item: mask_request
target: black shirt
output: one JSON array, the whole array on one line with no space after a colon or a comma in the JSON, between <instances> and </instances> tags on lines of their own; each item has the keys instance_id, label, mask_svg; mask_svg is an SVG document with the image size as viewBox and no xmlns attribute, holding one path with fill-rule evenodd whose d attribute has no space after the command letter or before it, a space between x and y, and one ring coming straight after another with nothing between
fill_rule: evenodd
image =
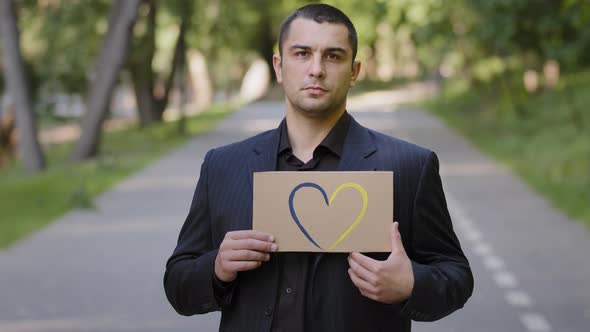
<instances>
[{"instance_id":1,"label":"black shirt","mask_svg":"<svg viewBox=\"0 0 590 332\"><path fill-rule=\"evenodd\" d=\"M306 311L312 309L306 301L306 293L308 281L312 278L314 261L318 257L318 253L277 253L280 273L279 286L271 331L305 331ZM350 117L346 111L325 138L314 150L312 159L304 163L293 154L287 131L287 125L285 119L280 125L280 140L277 158L277 171L337 171L340 160L343 146L350 122Z\"/></svg>"}]
</instances>

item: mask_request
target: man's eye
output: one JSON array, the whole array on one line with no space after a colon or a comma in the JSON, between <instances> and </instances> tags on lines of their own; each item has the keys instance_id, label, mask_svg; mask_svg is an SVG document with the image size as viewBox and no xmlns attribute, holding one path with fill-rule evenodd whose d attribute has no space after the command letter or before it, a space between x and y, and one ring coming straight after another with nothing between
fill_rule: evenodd
<instances>
[{"instance_id":1,"label":"man's eye","mask_svg":"<svg viewBox=\"0 0 590 332\"><path fill-rule=\"evenodd\" d=\"M340 58L340 56L336 54L328 54L328 59L333 60L339 60Z\"/></svg>"},{"instance_id":2,"label":"man's eye","mask_svg":"<svg viewBox=\"0 0 590 332\"><path fill-rule=\"evenodd\" d=\"M299 57L304 57L308 55L308 52L306 51L298 51L294 54Z\"/></svg>"}]
</instances>

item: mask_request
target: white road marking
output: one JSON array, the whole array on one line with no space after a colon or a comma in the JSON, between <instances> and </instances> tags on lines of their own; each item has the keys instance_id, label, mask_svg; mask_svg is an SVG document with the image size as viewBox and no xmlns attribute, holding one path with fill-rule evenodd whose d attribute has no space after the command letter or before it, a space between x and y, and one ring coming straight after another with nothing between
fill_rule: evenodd
<instances>
[{"instance_id":1,"label":"white road marking","mask_svg":"<svg viewBox=\"0 0 590 332\"><path fill-rule=\"evenodd\" d=\"M449 208L452 212L451 212L456 219L458 219L459 222L464 225L473 225L473 223L466 216L466 215L463 210L459 205L457 201L451 196L447 194L447 201Z\"/></svg>"},{"instance_id":2,"label":"white road marking","mask_svg":"<svg viewBox=\"0 0 590 332\"><path fill-rule=\"evenodd\" d=\"M535 332L546 332L551 331L551 327L545 318L541 315L534 313L525 313L520 316L521 321L528 331Z\"/></svg>"},{"instance_id":3,"label":"white road marking","mask_svg":"<svg viewBox=\"0 0 590 332\"><path fill-rule=\"evenodd\" d=\"M475 242L479 241L482 237L482 236L481 232L475 229L471 229L465 233L465 237L469 240L473 242Z\"/></svg>"},{"instance_id":4,"label":"white road marking","mask_svg":"<svg viewBox=\"0 0 590 332\"><path fill-rule=\"evenodd\" d=\"M497 285L502 288L515 288L518 284L518 282L515 276L511 273L507 271L501 271L494 274L493 277Z\"/></svg>"},{"instance_id":5,"label":"white road marking","mask_svg":"<svg viewBox=\"0 0 590 332\"><path fill-rule=\"evenodd\" d=\"M451 213L453 220L455 224L456 225L460 227L473 227L473 223L465 217L466 216L462 213L457 212L457 210L456 210ZM456 220L456 224L455 222Z\"/></svg>"},{"instance_id":6,"label":"white road marking","mask_svg":"<svg viewBox=\"0 0 590 332\"><path fill-rule=\"evenodd\" d=\"M492 253L492 249L490 245L484 242L479 242L474 246L474 250L473 250L477 255L482 256L490 256Z\"/></svg>"},{"instance_id":7,"label":"white road marking","mask_svg":"<svg viewBox=\"0 0 590 332\"><path fill-rule=\"evenodd\" d=\"M498 270L503 269L505 265L503 261L500 257L492 255L491 256L485 257L483 262L486 268L490 270Z\"/></svg>"},{"instance_id":8,"label":"white road marking","mask_svg":"<svg viewBox=\"0 0 590 332\"><path fill-rule=\"evenodd\" d=\"M474 252L483 259L484 266L492 272L496 272L492 276L499 288L509 289L505 295L506 302L512 306L518 308L527 308L532 306L533 302L527 293L517 289L518 281L515 275L508 271L505 267L504 261L500 257L493 254L492 247L484 241L482 234L453 197L447 193L447 202L453 218L453 222L465 238L472 242ZM520 313L520 321L529 332L551 332L551 327L547 320L543 315L532 312Z\"/></svg>"},{"instance_id":9,"label":"white road marking","mask_svg":"<svg viewBox=\"0 0 590 332\"><path fill-rule=\"evenodd\" d=\"M525 292L518 290L511 290L513 291L509 291L505 294L505 298L507 302L511 305L515 307L528 307L532 306L532 301L530 297Z\"/></svg>"}]
</instances>

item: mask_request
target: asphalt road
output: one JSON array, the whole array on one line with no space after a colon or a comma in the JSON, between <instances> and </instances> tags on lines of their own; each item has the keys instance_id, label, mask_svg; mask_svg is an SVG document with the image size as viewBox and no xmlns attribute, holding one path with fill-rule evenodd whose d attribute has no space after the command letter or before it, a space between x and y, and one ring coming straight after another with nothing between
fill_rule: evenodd
<instances>
[{"instance_id":1,"label":"asphalt road","mask_svg":"<svg viewBox=\"0 0 590 332\"><path fill-rule=\"evenodd\" d=\"M217 331L219 313L193 317L179 317L166 301L162 285L164 264L174 247L178 233L188 209L203 157L208 149L235 141L277 126L283 114L283 104L267 102L252 104L235 113L208 135L199 137L134 175L97 199L95 210L69 212L47 227L0 252L0 332L73 331ZM590 253L590 234L588 230L570 220L525 185L505 168L480 153L462 138L428 113L403 107L375 107L351 112L360 123L377 130L434 149L441 160L441 173L455 228L473 268L476 284L474 294L466 306L449 317L433 323L414 323L414 331L425 332L479 331L586 332L590 330L590 265L587 258Z\"/></svg>"}]
</instances>

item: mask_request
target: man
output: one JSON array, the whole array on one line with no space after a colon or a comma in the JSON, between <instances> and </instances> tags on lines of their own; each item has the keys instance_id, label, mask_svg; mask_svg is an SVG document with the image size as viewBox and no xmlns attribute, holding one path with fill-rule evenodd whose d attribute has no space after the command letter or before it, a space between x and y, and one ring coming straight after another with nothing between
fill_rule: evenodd
<instances>
[{"instance_id":1,"label":"man","mask_svg":"<svg viewBox=\"0 0 590 332\"><path fill-rule=\"evenodd\" d=\"M278 128L237 143L211 150L205 157L189 214L180 233L177 247L167 263L164 283L168 300L181 315L193 315L221 309L221 331L410 331L411 320L429 321L439 319L462 307L472 293L473 280L470 268L452 228L438 171L438 160L433 152L360 126L345 110L347 92L358 76L361 63L355 60L357 48L356 32L348 17L336 8L323 4L313 4L301 8L286 18L281 27L278 55L273 58L275 74L285 93L286 116ZM394 171L394 208L396 221L391 226L392 253L378 254L278 253L272 234L252 231L252 176L254 172L275 171Z\"/></svg>"}]
</instances>

